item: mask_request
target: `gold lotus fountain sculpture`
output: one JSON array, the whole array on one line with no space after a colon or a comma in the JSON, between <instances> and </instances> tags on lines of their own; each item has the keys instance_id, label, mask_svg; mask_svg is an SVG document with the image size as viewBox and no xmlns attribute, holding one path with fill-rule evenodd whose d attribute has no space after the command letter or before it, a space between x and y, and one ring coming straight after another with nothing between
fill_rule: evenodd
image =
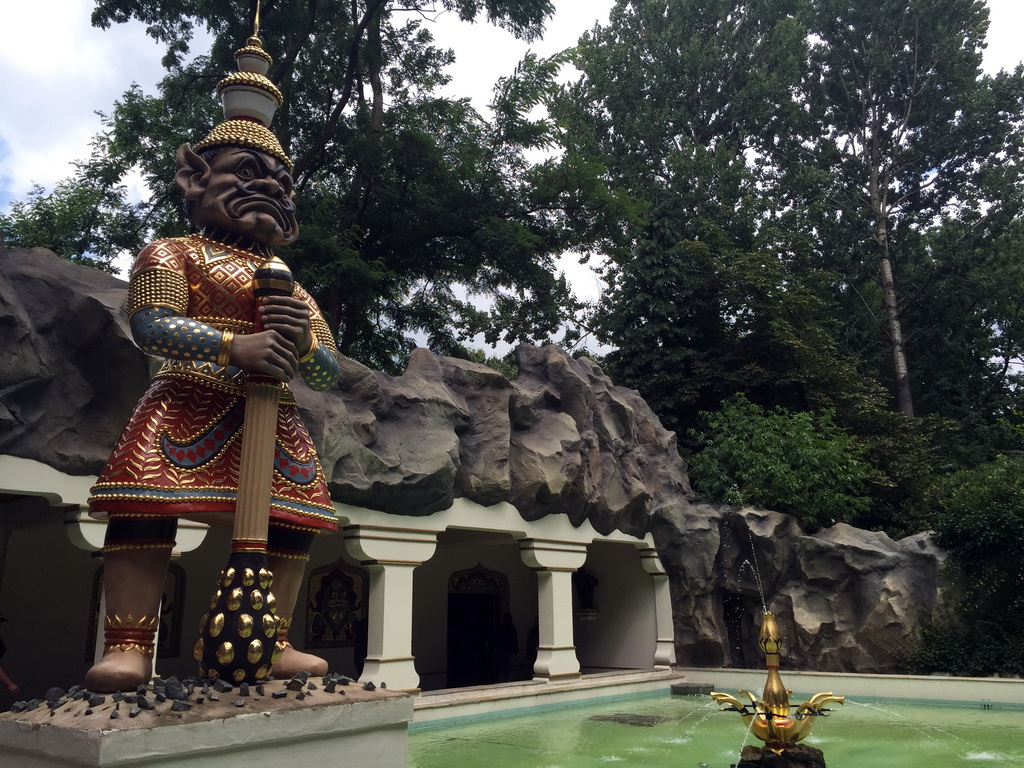
<instances>
[{"instance_id":1,"label":"gold lotus fountain sculpture","mask_svg":"<svg viewBox=\"0 0 1024 768\"><path fill-rule=\"evenodd\" d=\"M764 742L767 749L779 753L803 739L810 734L815 717L822 716L833 710L823 709L824 705L835 702L843 704L846 697L834 696L830 693L818 693L799 705L793 713L789 699L792 692L784 687L778 670L782 643L782 636L774 613L765 610L758 640L759 646L765 654L768 674L761 701L746 689L738 692L750 698L750 705L744 704L730 694L713 692L709 695L726 711L737 711L757 738Z\"/></svg>"}]
</instances>

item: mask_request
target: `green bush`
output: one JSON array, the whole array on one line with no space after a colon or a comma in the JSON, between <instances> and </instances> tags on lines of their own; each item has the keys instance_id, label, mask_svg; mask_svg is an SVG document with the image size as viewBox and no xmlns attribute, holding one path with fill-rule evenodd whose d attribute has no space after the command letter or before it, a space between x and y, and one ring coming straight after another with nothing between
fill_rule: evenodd
<instances>
[{"instance_id":1,"label":"green bush","mask_svg":"<svg viewBox=\"0 0 1024 768\"><path fill-rule=\"evenodd\" d=\"M690 462L692 479L698 492L714 500L735 505L754 504L793 514L806 529L813 530L832 523L849 521L869 508L870 501L863 491L875 472L864 459L864 448L833 422L833 412L791 412L781 408L766 410L738 394L723 403L719 411L701 413L705 429L689 433L700 447Z\"/></svg>"},{"instance_id":2,"label":"green bush","mask_svg":"<svg viewBox=\"0 0 1024 768\"><path fill-rule=\"evenodd\" d=\"M922 673L943 671L958 675L1024 674L1024 642L1019 631L1024 617L1024 457L1000 455L994 461L947 476L934 487L932 495L939 509L935 534L937 543L949 552L952 576L964 591L953 619L923 628L920 649L910 663L911 671Z\"/></svg>"}]
</instances>

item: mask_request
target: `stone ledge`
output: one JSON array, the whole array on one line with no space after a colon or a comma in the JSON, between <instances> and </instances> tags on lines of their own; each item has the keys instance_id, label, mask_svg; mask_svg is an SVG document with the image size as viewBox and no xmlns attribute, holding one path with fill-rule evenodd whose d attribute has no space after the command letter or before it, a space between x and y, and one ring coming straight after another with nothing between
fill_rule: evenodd
<instances>
[{"instance_id":1,"label":"stone ledge","mask_svg":"<svg viewBox=\"0 0 1024 768\"><path fill-rule=\"evenodd\" d=\"M317 691L303 699L250 696L244 708L234 706L238 693L223 693L219 702L207 702L184 712L144 711L132 719L123 703L120 718L109 719L115 704L108 695L106 703L85 716L86 702L73 702L51 717L47 707L24 713L0 715L0 765L16 765L20 768L52 768L174 765L186 768L211 768L224 765L229 754L231 764L257 766L287 764L300 749L303 761L327 760L341 749L355 761L381 768L405 768L407 755L406 732L412 717L412 697L388 690L366 691L355 685L344 696Z\"/></svg>"},{"instance_id":2,"label":"stone ledge","mask_svg":"<svg viewBox=\"0 0 1024 768\"><path fill-rule=\"evenodd\" d=\"M659 668L646 670L629 670L585 674L575 679L554 681L535 680L470 688L440 690L421 694L415 701L415 724L440 720L485 715L529 707L566 705L579 701L630 695L640 695L654 691L663 691L671 685L680 683L684 678L676 669Z\"/></svg>"}]
</instances>

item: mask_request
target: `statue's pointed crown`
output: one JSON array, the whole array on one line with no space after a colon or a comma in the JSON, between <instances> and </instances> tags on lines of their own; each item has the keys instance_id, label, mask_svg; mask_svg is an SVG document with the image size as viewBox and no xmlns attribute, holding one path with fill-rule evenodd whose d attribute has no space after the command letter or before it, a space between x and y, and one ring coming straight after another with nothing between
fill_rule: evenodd
<instances>
[{"instance_id":1,"label":"statue's pointed crown","mask_svg":"<svg viewBox=\"0 0 1024 768\"><path fill-rule=\"evenodd\" d=\"M258 10L253 35L247 39L247 45L234 53L239 71L222 79L216 89L221 99L225 122L219 124L192 148L197 152L213 147L228 146L258 149L282 161L291 172L293 163L269 128L276 110L284 101L280 91L266 76L273 59L262 49L262 42L258 36L259 19Z\"/></svg>"}]
</instances>

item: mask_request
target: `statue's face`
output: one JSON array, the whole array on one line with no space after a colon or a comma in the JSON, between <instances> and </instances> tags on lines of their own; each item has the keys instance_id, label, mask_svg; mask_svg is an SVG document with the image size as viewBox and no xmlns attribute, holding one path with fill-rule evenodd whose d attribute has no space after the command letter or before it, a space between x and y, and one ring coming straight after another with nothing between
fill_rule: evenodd
<instances>
[{"instance_id":1,"label":"statue's face","mask_svg":"<svg viewBox=\"0 0 1024 768\"><path fill-rule=\"evenodd\" d=\"M247 236L254 241L270 245L285 245L297 239L298 230L293 199L293 180L287 168L279 159L257 150L229 147L221 148L209 164L209 174L205 176L205 185L193 199L192 221L198 228L209 226Z\"/></svg>"}]
</instances>

